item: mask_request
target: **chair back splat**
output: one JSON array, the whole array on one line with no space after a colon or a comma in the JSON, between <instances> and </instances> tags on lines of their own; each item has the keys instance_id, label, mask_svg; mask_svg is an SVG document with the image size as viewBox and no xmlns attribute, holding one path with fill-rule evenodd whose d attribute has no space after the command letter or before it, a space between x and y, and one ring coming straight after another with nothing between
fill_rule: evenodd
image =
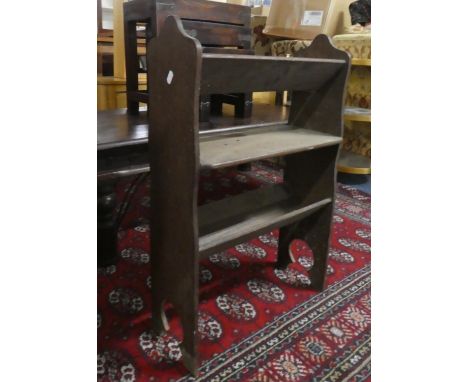
<instances>
[{"instance_id":1,"label":"chair back splat","mask_svg":"<svg viewBox=\"0 0 468 382\"><path fill-rule=\"evenodd\" d=\"M251 47L251 8L245 6L202 0L132 0L124 4L125 53L126 59L127 99L128 114L138 114L140 102L148 103L148 95L146 90L139 89L138 82L138 74L146 71L140 68L140 62L137 50L137 39L145 39L149 44L149 39L158 35L166 18L170 15L178 16L182 21L186 33L195 38L199 41L207 53L253 54ZM207 94L202 97L199 104L200 112L199 118L201 122L208 122L210 113L221 114L223 103L234 104L236 117L250 117L252 108L252 92L245 93L219 94ZM138 32L137 27L145 26L145 32ZM169 41L170 46L174 46L175 41Z\"/></svg>"}]
</instances>

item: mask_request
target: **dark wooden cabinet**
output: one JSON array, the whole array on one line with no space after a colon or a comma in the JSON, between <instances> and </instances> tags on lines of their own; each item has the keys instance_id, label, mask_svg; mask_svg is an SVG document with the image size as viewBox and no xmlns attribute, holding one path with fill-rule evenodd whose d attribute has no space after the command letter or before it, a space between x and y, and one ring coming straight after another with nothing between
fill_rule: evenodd
<instances>
[{"instance_id":1,"label":"dark wooden cabinet","mask_svg":"<svg viewBox=\"0 0 468 382\"><path fill-rule=\"evenodd\" d=\"M124 4L125 55L126 61L127 95L127 105L129 114L137 114L140 102L148 103L148 94L146 90L139 90L138 83L138 73L145 72L141 67L137 49L137 37L146 39L147 41L158 34L164 21L168 15L175 15L181 18L186 32L199 41L208 53L253 54L251 47L251 30L250 26L251 12L249 7L203 0L132 0ZM200 115L200 121L208 122L210 112L220 115L223 103L234 104L236 117L250 117L252 106L252 92L242 93L218 94L213 93L204 95L199 101ZM169 41L170 48L177 49L174 42ZM137 27L144 28L144 31L137 31Z\"/></svg>"}]
</instances>

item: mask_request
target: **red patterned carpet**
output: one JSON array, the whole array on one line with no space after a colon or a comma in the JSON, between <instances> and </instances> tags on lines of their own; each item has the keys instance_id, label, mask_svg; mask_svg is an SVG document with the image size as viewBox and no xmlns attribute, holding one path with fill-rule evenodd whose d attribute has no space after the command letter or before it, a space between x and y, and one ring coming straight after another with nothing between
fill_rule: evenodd
<instances>
[{"instance_id":1,"label":"red patterned carpet","mask_svg":"<svg viewBox=\"0 0 468 382\"><path fill-rule=\"evenodd\" d=\"M313 259L310 250L301 242L294 242L293 253L297 261L284 271L274 269L277 241L277 230L253 240L212 256L202 262L200 278L201 289L199 314L200 352L200 381L246 381L259 382L282 381L370 381L370 196L350 187L340 185L338 191L326 290L320 293L308 290L305 269L312 265ZM172 333L160 337L152 336L150 329L150 284L148 221L149 215L148 178L140 182L122 182L119 186L120 199L126 187L135 193L121 227L119 246L120 258L117 266L98 269L98 381L193 381L179 361L181 355L177 340L181 335L180 327L172 311L168 312ZM241 173L231 170L202 173L200 204L280 180L282 174L268 163L257 163L251 172Z\"/></svg>"}]
</instances>

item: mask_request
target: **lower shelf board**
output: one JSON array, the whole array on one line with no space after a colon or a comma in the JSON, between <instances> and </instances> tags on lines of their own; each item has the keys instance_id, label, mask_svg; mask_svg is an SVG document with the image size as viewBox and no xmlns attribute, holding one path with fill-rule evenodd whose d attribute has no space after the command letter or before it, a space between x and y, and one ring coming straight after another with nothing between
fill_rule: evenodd
<instances>
[{"instance_id":1,"label":"lower shelf board","mask_svg":"<svg viewBox=\"0 0 468 382\"><path fill-rule=\"evenodd\" d=\"M356 174L371 174L371 160L369 157L357 154L346 150L342 150L338 162L338 171L343 173Z\"/></svg>"},{"instance_id":2,"label":"lower shelf board","mask_svg":"<svg viewBox=\"0 0 468 382\"><path fill-rule=\"evenodd\" d=\"M126 167L118 168L114 170L108 170L98 171L97 176L97 180L100 181L113 180L128 176L136 175L149 172L150 168L148 163L144 163L137 165L131 165Z\"/></svg>"},{"instance_id":3,"label":"lower shelf board","mask_svg":"<svg viewBox=\"0 0 468 382\"><path fill-rule=\"evenodd\" d=\"M131 152L128 148L117 148L106 152L98 151L98 168L97 177L98 181L114 180L122 177L146 173L150 172L149 161L149 154L146 146L135 146Z\"/></svg>"},{"instance_id":4,"label":"lower shelf board","mask_svg":"<svg viewBox=\"0 0 468 382\"><path fill-rule=\"evenodd\" d=\"M307 205L294 201L282 185L275 185L248 192L199 207L199 256L203 257L224 250L264 233L300 220L332 202L332 198L326 198Z\"/></svg>"}]
</instances>

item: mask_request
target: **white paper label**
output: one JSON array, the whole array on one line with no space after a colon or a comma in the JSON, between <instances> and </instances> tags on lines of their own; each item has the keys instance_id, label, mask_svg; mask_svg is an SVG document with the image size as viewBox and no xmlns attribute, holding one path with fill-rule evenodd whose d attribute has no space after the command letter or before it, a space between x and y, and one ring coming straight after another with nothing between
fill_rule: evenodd
<instances>
[{"instance_id":1,"label":"white paper label","mask_svg":"<svg viewBox=\"0 0 468 382\"><path fill-rule=\"evenodd\" d=\"M313 10L308 10L310 11L305 11L302 19L301 24L303 26L321 26L322 23L323 11Z\"/></svg>"},{"instance_id":2,"label":"white paper label","mask_svg":"<svg viewBox=\"0 0 468 382\"><path fill-rule=\"evenodd\" d=\"M171 70L169 70L168 74L166 79L168 84L170 85L172 82L174 75L173 71Z\"/></svg>"}]
</instances>

